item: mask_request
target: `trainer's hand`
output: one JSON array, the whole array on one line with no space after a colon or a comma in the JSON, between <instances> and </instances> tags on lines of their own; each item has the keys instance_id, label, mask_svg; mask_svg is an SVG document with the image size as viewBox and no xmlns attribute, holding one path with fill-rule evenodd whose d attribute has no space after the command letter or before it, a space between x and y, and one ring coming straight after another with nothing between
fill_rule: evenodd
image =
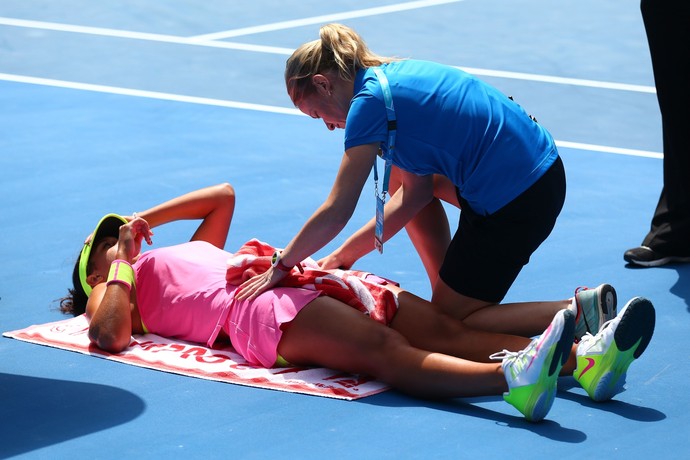
<instances>
[{"instance_id":1,"label":"trainer's hand","mask_svg":"<svg viewBox=\"0 0 690 460\"><path fill-rule=\"evenodd\" d=\"M262 293L278 284L288 273L274 268L275 267L270 267L267 271L248 280L243 283L236 292L235 297L238 300L252 300Z\"/></svg>"},{"instance_id":2,"label":"trainer's hand","mask_svg":"<svg viewBox=\"0 0 690 460\"><path fill-rule=\"evenodd\" d=\"M342 269L347 270L351 268L352 264L344 260L334 252L319 260L318 263L319 267L323 270L338 269Z\"/></svg>"}]
</instances>

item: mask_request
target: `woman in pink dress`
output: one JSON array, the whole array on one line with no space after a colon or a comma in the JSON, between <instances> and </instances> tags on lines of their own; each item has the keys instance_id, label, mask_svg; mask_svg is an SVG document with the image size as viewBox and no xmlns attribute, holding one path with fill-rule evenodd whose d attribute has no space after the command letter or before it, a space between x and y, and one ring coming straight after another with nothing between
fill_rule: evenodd
<instances>
[{"instance_id":1,"label":"woman in pink dress","mask_svg":"<svg viewBox=\"0 0 690 460\"><path fill-rule=\"evenodd\" d=\"M622 390L629 364L645 350L654 330L654 308L648 300L636 297L595 335L587 334L578 344L573 343L577 303L557 313L545 333L534 339L472 329L442 313L438 307L373 274L353 284L346 273L320 271L318 266L282 268L277 252L270 263L265 255L256 253L247 276L272 266L289 272L285 283L251 300L236 300L236 264L249 261L245 246L235 254L223 250L234 212L235 192L227 183L185 194L132 216L105 215L85 242L74 269L72 290L60 303L63 313L84 314L90 319L89 338L96 346L117 354L129 345L132 334L150 333L208 345L224 339L251 363L267 367L286 365L319 366L357 374L367 374L404 392L424 398L446 398L504 394L504 398L532 422L544 418L553 404L558 376L573 374L594 400L607 400ZM142 240L151 245L152 228L179 220L202 220L188 243L141 252ZM332 290L316 288L314 281L324 276L343 281L343 295ZM370 301L371 309L361 307Z\"/></svg>"}]
</instances>

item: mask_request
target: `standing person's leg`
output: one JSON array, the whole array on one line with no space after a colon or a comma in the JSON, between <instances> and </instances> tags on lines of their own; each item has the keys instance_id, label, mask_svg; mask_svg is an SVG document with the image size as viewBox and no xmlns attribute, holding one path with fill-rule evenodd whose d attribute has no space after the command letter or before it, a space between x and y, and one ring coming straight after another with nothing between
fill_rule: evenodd
<instances>
[{"instance_id":1,"label":"standing person's leg","mask_svg":"<svg viewBox=\"0 0 690 460\"><path fill-rule=\"evenodd\" d=\"M433 291L432 303L439 305L444 312L473 328L516 335L531 336L541 333L558 311L567 308L571 302L565 300L554 302L530 302L515 304L499 305L508 290L532 254L550 233L560 212L565 196L565 175L562 163L560 159L532 186L509 204L493 214L488 216L477 214L462 197L458 197L462 209L458 229L451 242L440 273L440 278Z\"/></svg>"},{"instance_id":2,"label":"standing person's leg","mask_svg":"<svg viewBox=\"0 0 690 460\"><path fill-rule=\"evenodd\" d=\"M477 362L492 362L490 355L502 350L518 351L523 349L533 340L528 337L490 332L470 327L443 312L440 307L398 288L391 288L397 291L399 306L398 311L389 326L404 335L412 346L422 349L430 350ZM550 317L552 321L557 311Z\"/></svg>"},{"instance_id":3,"label":"standing person's leg","mask_svg":"<svg viewBox=\"0 0 690 460\"><path fill-rule=\"evenodd\" d=\"M458 320L475 329L504 334L512 334L527 337L536 335L547 326L555 314L560 310L567 309L572 306L572 300L525 302L501 304L500 301L486 301L460 294L440 278L433 293L432 303L440 306L446 314Z\"/></svg>"},{"instance_id":4,"label":"standing person's leg","mask_svg":"<svg viewBox=\"0 0 690 460\"><path fill-rule=\"evenodd\" d=\"M447 177L434 174L434 199L421 211L405 225L405 229L423 264L433 290L435 286L443 260L451 240L450 227L446 213L442 203L444 201L458 208L459 206L455 192L455 187ZM389 190L392 195L401 186L400 171L397 167L393 167L390 179Z\"/></svg>"},{"instance_id":5,"label":"standing person's leg","mask_svg":"<svg viewBox=\"0 0 690 460\"><path fill-rule=\"evenodd\" d=\"M662 121L664 158L663 163L663 188L651 224L651 229L642 242L642 246L626 251L623 258L628 262L642 266L657 266L672 262L690 262L690 137L687 133L687 127L690 123L690 93L687 88L690 77L690 54L685 47L690 41L690 4L686 2L670 2L654 0L641 0L641 9L649 45Z\"/></svg>"},{"instance_id":6,"label":"standing person's leg","mask_svg":"<svg viewBox=\"0 0 690 460\"><path fill-rule=\"evenodd\" d=\"M450 241L450 231L446 213L439 199L435 198L427 206L405 225L405 229L419 256L423 264L433 290L438 279L438 275L442 262Z\"/></svg>"},{"instance_id":7,"label":"standing person's leg","mask_svg":"<svg viewBox=\"0 0 690 460\"><path fill-rule=\"evenodd\" d=\"M460 197L462 208L458 229L451 243L433 293L432 302L440 306L443 311L471 327L488 331L525 336L536 336L548 325L557 311L568 308L577 315L576 337L580 339L587 331L597 333L602 323L616 316L616 293L610 285L602 285L595 289L578 291L573 298L556 301L535 301L506 304L500 304L509 289L534 252L552 231L565 199L565 170L559 157L548 171L533 185L510 203L490 216L479 215Z\"/></svg>"}]
</instances>

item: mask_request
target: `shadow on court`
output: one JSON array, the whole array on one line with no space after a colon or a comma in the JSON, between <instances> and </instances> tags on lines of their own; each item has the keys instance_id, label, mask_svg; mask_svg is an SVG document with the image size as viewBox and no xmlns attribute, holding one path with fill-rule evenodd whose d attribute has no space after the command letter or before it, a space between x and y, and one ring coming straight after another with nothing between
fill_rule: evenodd
<instances>
[{"instance_id":1,"label":"shadow on court","mask_svg":"<svg viewBox=\"0 0 690 460\"><path fill-rule=\"evenodd\" d=\"M441 411L454 413L460 416L470 417L492 421L498 426L503 426L513 429L518 429L532 432L542 437L555 441L575 444L587 441L587 435L582 431L565 427L553 419L545 419L538 423L529 422L517 412L513 415L508 413L511 409L506 403L505 408L506 412L495 411L477 405L477 403L499 401L500 397L469 398L443 401L426 401L406 396L394 391L387 392L357 401L359 403L388 407L424 407Z\"/></svg>"},{"instance_id":2,"label":"shadow on court","mask_svg":"<svg viewBox=\"0 0 690 460\"><path fill-rule=\"evenodd\" d=\"M626 264L625 267L631 270L669 270L676 271L678 275L678 278L675 283L670 289L671 294L675 295L684 301L688 311L690 314L690 264L671 264L659 267L649 268L641 267L630 264Z\"/></svg>"},{"instance_id":3,"label":"shadow on court","mask_svg":"<svg viewBox=\"0 0 690 460\"><path fill-rule=\"evenodd\" d=\"M0 373L0 406L2 410L3 425L0 436L0 458L6 458L49 446L128 422L143 413L146 404L141 398L127 391L110 386L95 384Z\"/></svg>"},{"instance_id":4,"label":"shadow on court","mask_svg":"<svg viewBox=\"0 0 690 460\"><path fill-rule=\"evenodd\" d=\"M360 400L357 402L376 406L391 407L414 407L418 406L465 416L494 421L497 425L515 429L520 429L532 432L542 437L555 441L575 444L585 442L587 438L587 434L579 430L569 428L560 424L558 420L548 418L538 423L532 423L526 420L516 412L514 416L507 412L511 409L506 405L506 412L489 410L477 404L502 400L501 397L493 397L469 398L446 401L426 401L410 397L394 391L384 393ZM602 411L602 416L607 418L611 415L642 422L659 422L667 418L664 413L652 408L644 407L616 400L600 403L592 401L584 392L568 391L579 386L573 378L563 377L559 379L559 388L555 403L560 399L567 400L580 404L584 407Z\"/></svg>"},{"instance_id":5,"label":"shadow on court","mask_svg":"<svg viewBox=\"0 0 690 460\"><path fill-rule=\"evenodd\" d=\"M671 287L670 292L674 295L684 300L688 311L690 314L690 264L683 265L677 265L669 268L677 271L678 275L678 278L675 284Z\"/></svg>"}]
</instances>

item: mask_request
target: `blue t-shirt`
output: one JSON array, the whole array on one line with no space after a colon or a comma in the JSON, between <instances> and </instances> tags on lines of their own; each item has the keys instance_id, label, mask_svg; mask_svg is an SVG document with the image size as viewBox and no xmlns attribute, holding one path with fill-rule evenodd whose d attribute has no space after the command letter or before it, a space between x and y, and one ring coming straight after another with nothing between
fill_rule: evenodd
<instances>
[{"instance_id":1,"label":"blue t-shirt","mask_svg":"<svg viewBox=\"0 0 690 460\"><path fill-rule=\"evenodd\" d=\"M555 161L558 154L552 137L545 129L531 119L521 107L498 90L457 68L425 61L403 60L381 66L389 81L397 120L396 146L391 161L403 170L419 175L440 174L452 180L474 211L480 214L491 214L510 202L537 181ZM345 134L345 149L369 143L381 142L385 146L387 139L387 119L381 87L372 68L359 70L354 81L354 94L346 121Z\"/></svg>"}]
</instances>

